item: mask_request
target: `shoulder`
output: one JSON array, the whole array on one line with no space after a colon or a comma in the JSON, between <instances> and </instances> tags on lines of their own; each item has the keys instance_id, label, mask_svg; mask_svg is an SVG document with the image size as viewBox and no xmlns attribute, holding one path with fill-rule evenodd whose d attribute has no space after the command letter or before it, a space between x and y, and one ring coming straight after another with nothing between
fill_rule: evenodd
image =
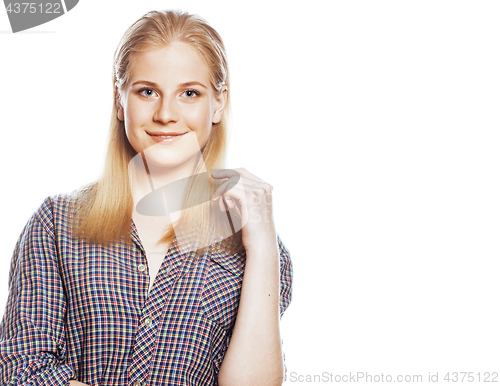
<instances>
[{"instance_id":1,"label":"shoulder","mask_svg":"<svg viewBox=\"0 0 500 386\"><path fill-rule=\"evenodd\" d=\"M277 239L279 248L280 258L280 317L281 317L290 304L292 299L293 283L293 268L289 250L287 248L278 234Z\"/></svg>"},{"instance_id":2,"label":"shoulder","mask_svg":"<svg viewBox=\"0 0 500 386\"><path fill-rule=\"evenodd\" d=\"M57 236L56 225L56 220L61 217L60 213L67 211L65 208L70 207L71 200L70 195L60 194L46 197L41 204L31 215L18 238L14 251L12 262L12 268L17 267L18 263L23 265L29 269L40 266L41 262L45 259L56 255L56 244Z\"/></svg>"},{"instance_id":3,"label":"shoulder","mask_svg":"<svg viewBox=\"0 0 500 386\"><path fill-rule=\"evenodd\" d=\"M282 280L288 280L291 284L292 276L292 263L289 250L288 249L279 235L277 235L277 242L279 251L280 259L280 268L281 276Z\"/></svg>"},{"instance_id":4,"label":"shoulder","mask_svg":"<svg viewBox=\"0 0 500 386\"><path fill-rule=\"evenodd\" d=\"M292 267L292 262L288 248L285 245L279 235L277 235L277 241L279 249L280 259L280 264L281 280L287 282L291 285L293 273L292 272L293 268Z\"/></svg>"},{"instance_id":5,"label":"shoulder","mask_svg":"<svg viewBox=\"0 0 500 386\"><path fill-rule=\"evenodd\" d=\"M281 258L283 259L290 260L290 253L289 251L283 242L280 236L278 234L277 236L277 241Z\"/></svg>"},{"instance_id":6,"label":"shoulder","mask_svg":"<svg viewBox=\"0 0 500 386\"><path fill-rule=\"evenodd\" d=\"M47 232L53 235L61 228L66 228L70 225L77 210L81 205L84 200L87 190L83 189L79 189L69 193L65 193L48 196L46 197L38 208L33 214L31 221L39 222Z\"/></svg>"},{"instance_id":7,"label":"shoulder","mask_svg":"<svg viewBox=\"0 0 500 386\"><path fill-rule=\"evenodd\" d=\"M34 216L44 227L53 232L54 224L55 220L59 220L62 218L67 218L71 213L75 206L76 198L69 194L59 194L46 197L43 201L39 208L35 211Z\"/></svg>"},{"instance_id":8,"label":"shoulder","mask_svg":"<svg viewBox=\"0 0 500 386\"><path fill-rule=\"evenodd\" d=\"M241 276L243 274L245 266L246 256L245 252L237 252L233 253L226 250L215 245L207 251L206 256L210 261L222 268L229 273L237 277Z\"/></svg>"},{"instance_id":9,"label":"shoulder","mask_svg":"<svg viewBox=\"0 0 500 386\"><path fill-rule=\"evenodd\" d=\"M234 252L230 252L223 248L219 248L217 244L214 244L214 246L208 250L206 254L207 258L219 265L231 273L238 276L244 272L246 259L246 253L244 249L242 251ZM292 264L289 251L279 235L277 235L277 242L280 258L280 270L285 277L291 277Z\"/></svg>"}]
</instances>

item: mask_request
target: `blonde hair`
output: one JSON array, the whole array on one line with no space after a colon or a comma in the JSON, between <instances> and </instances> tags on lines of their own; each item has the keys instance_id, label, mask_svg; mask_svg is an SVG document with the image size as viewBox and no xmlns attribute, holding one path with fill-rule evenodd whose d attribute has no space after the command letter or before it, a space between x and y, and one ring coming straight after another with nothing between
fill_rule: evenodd
<instances>
[{"instance_id":1,"label":"blonde hair","mask_svg":"<svg viewBox=\"0 0 500 386\"><path fill-rule=\"evenodd\" d=\"M229 108L229 77L227 60L225 50L221 37L207 22L198 16L179 11L166 10L148 12L128 28L115 51L113 69L113 100L108 147L103 174L98 181L81 189L77 193L78 200L77 215L74 222L75 236L85 238L88 242L106 244L116 241L129 234L134 202L129 181L128 164L137 153L130 144L126 136L124 122L117 118L117 106L120 102L120 91L128 84L132 61L136 53L166 46L174 42L188 43L198 51L209 69L211 84L216 94L220 93L225 85L227 89L227 100L221 122L213 125L208 141L201 150L200 162L204 161L207 171L224 168L228 131L227 115ZM191 248L201 253L211 244L213 235L220 234L234 234L219 245L232 253L244 251L241 239L240 224L228 224L229 214L220 212L218 202L210 202L211 195L220 181L200 177L197 173L203 165L199 163L188 187L182 215L176 224L176 230L197 230L196 241L192 242ZM169 227L160 242L172 242L175 237L174 228ZM239 214L233 209L229 213L233 220L240 220ZM204 203L195 207L189 203ZM125 241L130 242L130 237L124 237ZM239 231L233 232L236 227Z\"/></svg>"}]
</instances>

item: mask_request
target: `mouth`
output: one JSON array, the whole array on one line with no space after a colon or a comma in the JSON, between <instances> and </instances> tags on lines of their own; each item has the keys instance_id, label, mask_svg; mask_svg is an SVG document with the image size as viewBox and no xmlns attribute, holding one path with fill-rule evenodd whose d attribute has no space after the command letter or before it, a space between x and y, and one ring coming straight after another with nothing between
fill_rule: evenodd
<instances>
[{"instance_id":1,"label":"mouth","mask_svg":"<svg viewBox=\"0 0 500 386\"><path fill-rule=\"evenodd\" d=\"M159 143L171 143L179 141L182 138L187 134L187 132L185 133L148 133L153 139L154 140Z\"/></svg>"}]
</instances>

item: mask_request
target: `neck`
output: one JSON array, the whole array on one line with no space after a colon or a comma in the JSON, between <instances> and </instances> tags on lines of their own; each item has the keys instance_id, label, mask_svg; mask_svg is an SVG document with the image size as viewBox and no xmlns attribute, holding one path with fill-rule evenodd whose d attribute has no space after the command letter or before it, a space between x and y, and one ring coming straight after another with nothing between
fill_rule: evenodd
<instances>
[{"instance_id":1,"label":"neck","mask_svg":"<svg viewBox=\"0 0 500 386\"><path fill-rule=\"evenodd\" d=\"M207 171L201 155L182 164L171 167L165 167L146 162L141 154L137 154L129 165L129 173L131 185L131 189L134 203L134 214L138 202L153 191L171 184L176 181L182 181L187 183L188 178L196 174L202 173ZM182 188L185 184L182 183L175 185L175 190L169 190L170 195L175 195L176 200L183 200L185 193Z\"/></svg>"}]
</instances>

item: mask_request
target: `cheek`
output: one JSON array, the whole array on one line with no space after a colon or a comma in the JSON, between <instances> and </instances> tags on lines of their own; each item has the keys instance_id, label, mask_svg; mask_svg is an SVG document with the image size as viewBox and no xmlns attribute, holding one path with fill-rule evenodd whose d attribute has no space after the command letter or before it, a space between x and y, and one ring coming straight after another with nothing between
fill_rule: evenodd
<instances>
[{"instance_id":1,"label":"cheek","mask_svg":"<svg viewBox=\"0 0 500 386\"><path fill-rule=\"evenodd\" d=\"M149 114L149 109L145 106L141 106L131 103L129 103L125 112L125 122L129 124L130 128L132 129L137 126L144 124Z\"/></svg>"},{"instance_id":2,"label":"cheek","mask_svg":"<svg viewBox=\"0 0 500 386\"><path fill-rule=\"evenodd\" d=\"M137 106L133 104L129 104L125 111L124 118L125 129L128 136L134 136L138 135L141 129L147 121L148 116L149 112L147 108Z\"/></svg>"},{"instance_id":3,"label":"cheek","mask_svg":"<svg viewBox=\"0 0 500 386\"><path fill-rule=\"evenodd\" d=\"M146 121L147 113L146 109L140 107L130 102L126 107L124 113L124 117L125 133L127 138L129 142L136 152L142 151L144 147L143 140L140 135L142 128Z\"/></svg>"},{"instance_id":4,"label":"cheek","mask_svg":"<svg viewBox=\"0 0 500 386\"><path fill-rule=\"evenodd\" d=\"M195 131L199 139L208 138L212 124L210 110L210 105L201 105L191 109L185 113L186 121L187 125L190 129Z\"/></svg>"}]
</instances>

